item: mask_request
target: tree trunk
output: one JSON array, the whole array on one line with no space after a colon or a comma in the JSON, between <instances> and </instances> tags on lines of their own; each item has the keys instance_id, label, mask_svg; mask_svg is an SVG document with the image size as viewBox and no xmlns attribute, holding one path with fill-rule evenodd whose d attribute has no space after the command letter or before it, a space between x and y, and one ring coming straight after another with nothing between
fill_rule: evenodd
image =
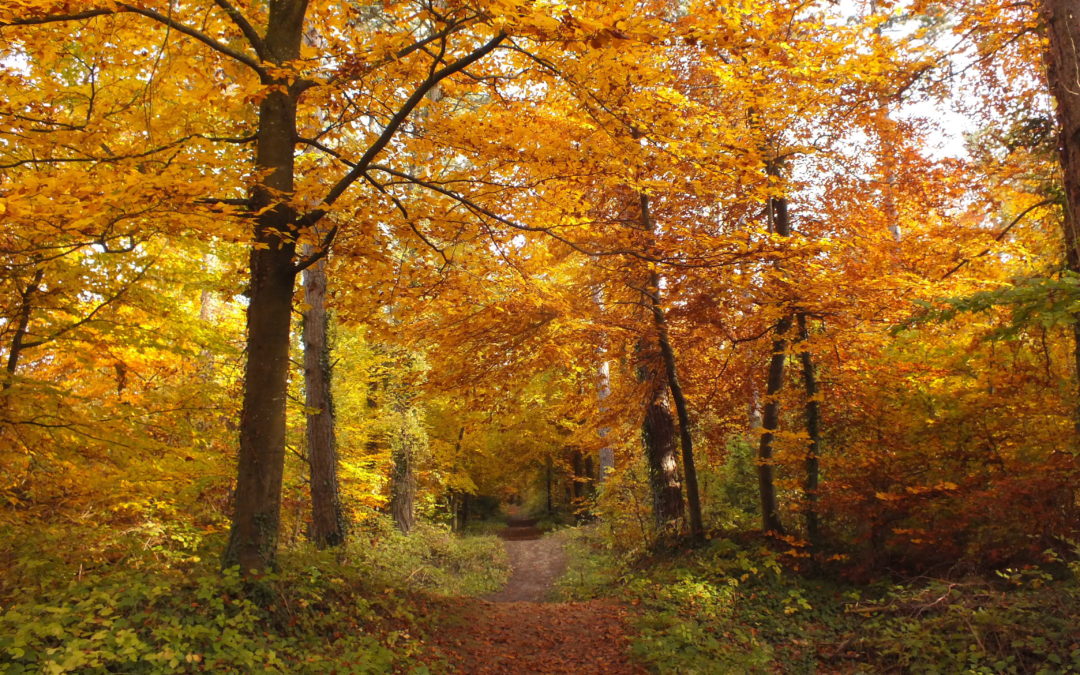
<instances>
[{"instance_id":1,"label":"tree trunk","mask_svg":"<svg viewBox=\"0 0 1080 675\"><path fill-rule=\"evenodd\" d=\"M549 518L554 516L553 495L553 463L550 456L546 458L545 469L545 487L546 509L546 514Z\"/></svg>"},{"instance_id":2,"label":"tree trunk","mask_svg":"<svg viewBox=\"0 0 1080 675\"><path fill-rule=\"evenodd\" d=\"M804 499L804 516L808 539L812 546L818 544L819 528L817 506L817 493L819 480L820 418L820 403L817 397L818 389L816 371L812 356L805 344L809 337L809 331L805 314L800 313L797 318L800 339L804 345L800 354L806 398L805 408L806 428L809 440L806 453L805 466Z\"/></svg>"},{"instance_id":3,"label":"tree trunk","mask_svg":"<svg viewBox=\"0 0 1080 675\"><path fill-rule=\"evenodd\" d=\"M658 276L654 271L650 276L650 285L647 289L655 328L664 365L669 390L676 409L679 423L679 435L685 476L691 540L697 544L705 540L704 531L688 410L686 402L678 376L677 363L670 340L664 311L660 301ZM643 192L639 197L642 227L646 232L654 233L653 223L650 216L648 198Z\"/></svg>"},{"instance_id":4,"label":"tree trunk","mask_svg":"<svg viewBox=\"0 0 1080 675\"><path fill-rule=\"evenodd\" d=\"M758 472L763 531L784 534L784 529L780 519L774 479L773 444L775 431L779 428L780 406L779 395L783 385L787 345L786 335L792 326L793 316L787 315L777 322L768 372L765 404L762 416L762 434L760 440L758 456ZM769 198L769 216L771 229L784 238L790 236L787 198ZM770 165L769 174L776 175L776 169Z\"/></svg>"},{"instance_id":5,"label":"tree trunk","mask_svg":"<svg viewBox=\"0 0 1080 675\"><path fill-rule=\"evenodd\" d=\"M390 512L397 528L404 533L409 533L415 527L415 499L417 489L415 467L420 446L423 440L422 425L413 404L413 398L403 382L388 383L387 392L393 402L392 406L394 427L389 430L389 441L392 465L390 480ZM412 358L405 358L405 362L411 364Z\"/></svg>"},{"instance_id":6,"label":"tree trunk","mask_svg":"<svg viewBox=\"0 0 1080 675\"><path fill-rule=\"evenodd\" d=\"M464 531L468 521L470 506L470 494L466 492L458 492L456 495L456 500L454 518L455 516L455 530L459 532Z\"/></svg>"},{"instance_id":7,"label":"tree trunk","mask_svg":"<svg viewBox=\"0 0 1080 675\"><path fill-rule=\"evenodd\" d=\"M240 432L240 446L234 515L230 537L224 560L226 566L239 565L243 574L257 574L275 567L286 431L285 405L289 364L289 335L294 277L292 244L277 242L274 248L253 250L251 256L251 297L247 313L248 338Z\"/></svg>"},{"instance_id":8,"label":"tree trunk","mask_svg":"<svg viewBox=\"0 0 1080 675\"><path fill-rule=\"evenodd\" d=\"M603 361L598 368L598 407L600 414L604 415L607 411L606 399L610 396L610 367L608 361ZM606 444L600 448L598 455L598 481L602 486L608 473L614 470L615 463L614 448ZM599 431L600 439L606 439L610 430L606 427L602 427Z\"/></svg>"},{"instance_id":9,"label":"tree trunk","mask_svg":"<svg viewBox=\"0 0 1080 675\"><path fill-rule=\"evenodd\" d=\"M294 140L296 136L296 98L286 79L265 83L281 85L266 96L259 105L254 173L264 177L252 190L249 202L255 217L254 243L250 256L250 284L247 314L247 345L235 505L232 529L223 560L226 566L239 565L242 574L258 573L275 568L285 447L286 418L285 411L289 362L289 338L293 290L296 276L295 255L298 213L289 204L294 188ZM270 3L265 43L270 56L278 63L299 59L300 42L307 5L306 0L278 0Z\"/></svg>"},{"instance_id":10,"label":"tree trunk","mask_svg":"<svg viewBox=\"0 0 1080 675\"><path fill-rule=\"evenodd\" d=\"M876 97L876 109L874 113L875 129L880 147L877 155L880 168L880 184L882 188L882 208L886 218L886 225L895 242L900 242L903 234L896 202L896 169L898 152L893 135L897 133L897 124L891 116L889 100L884 91L879 91ZM872 15L878 12L877 2L871 0L870 11ZM879 37L883 32L880 24L873 29L874 37Z\"/></svg>"},{"instance_id":11,"label":"tree trunk","mask_svg":"<svg viewBox=\"0 0 1080 675\"><path fill-rule=\"evenodd\" d=\"M592 495L594 482L591 474L592 468L591 457L587 457L577 448L571 450L571 478L570 485L571 507L574 513L576 522L585 522L589 519L588 504L588 498Z\"/></svg>"},{"instance_id":12,"label":"tree trunk","mask_svg":"<svg viewBox=\"0 0 1080 675\"><path fill-rule=\"evenodd\" d=\"M642 435L649 467L649 479L652 496L654 521L657 529L662 531L671 526L673 522L682 518L684 509L681 484L679 479L674 420L662 396L657 392L647 406L642 428Z\"/></svg>"},{"instance_id":13,"label":"tree trunk","mask_svg":"<svg viewBox=\"0 0 1080 675\"><path fill-rule=\"evenodd\" d=\"M23 349L23 341L28 332L31 314L33 307L33 295L38 292L44 277L44 271L41 267L35 271L32 281L21 293L19 310L6 364L6 374L2 386L2 391L7 391L12 387L14 378Z\"/></svg>"},{"instance_id":14,"label":"tree trunk","mask_svg":"<svg viewBox=\"0 0 1080 675\"><path fill-rule=\"evenodd\" d=\"M402 532L407 534L415 527L415 507L416 481L413 464L414 456L413 439L404 435L401 441L394 449L392 453L393 466L391 480L390 510L396 526Z\"/></svg>"},{"instance_id":15,"label":"tree trunk","mask_svg":"<svg viewBox=\"0 0 1080 675\"><path fill-rule=\"evenodd\" d=\"M1059 129L1059 153L1065 191L1064 217L1062 223L1066 253L1066 266L1071 272L1080 273L1080 46L1080 9L1074 0L1042 0L1039 6L1040 15L1046 27L1048 42L1046 57L1049 89L1057 104L1057 118ZM1080 438L1080 313L1073 313L1074 355L1077 387L1074 424Z\"/></svg>"},{"instance_id":16,"label":"tree trunk","mask_svg":"<svg viewBox=\"0 0 1080 675\"><path fill-rule=\"evenodd\" d=\"M780 405L779 396L783 383L787 344L785 336L792 324L792 316L786 316L779 321L775 330L777 337L773 342L766 389L766 400L762 416L762 434L760 440L758 455L758 472L763 531L783 533L784 529L779 517L774 478L773 447L774 435L779 425Z\"/></svg>"},{"instance_id":17,"label":"tree trunk","mask_svg":"<svg viewBox=\"0 0 1080 675\"><path fill-rule=\"evenodd\" d=\"M319 549L344 544L346 525L339 497L338 466L328 331L328 316L325 303L327 281L324 258L304 271L304 285L306 310L303 315L303 329L305 384L305 404L308 410L306 421L307 454L310 467L310 488L312 504L312 539Z\"/></svg>"}]
</instances>

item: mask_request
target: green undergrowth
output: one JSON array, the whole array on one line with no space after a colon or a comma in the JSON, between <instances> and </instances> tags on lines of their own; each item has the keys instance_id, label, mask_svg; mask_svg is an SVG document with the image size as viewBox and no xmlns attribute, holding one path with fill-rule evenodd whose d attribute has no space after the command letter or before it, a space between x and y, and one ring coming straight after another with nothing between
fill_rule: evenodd
<instances>
[{"instance_id":1,"label":"green undergrowth","mask_svg":"<svg viewBox=\"0 0 1080 675\"><path fill-rule=\"evenodd\" d=\"M257 673L348 673L429 672L419 659L421 646L415 637L415 626L426 619L426 594L473 594L497 590L508 575L504 549L495 537L454 537L443 528L423 524L407 538L383 523L355 533L348 547L332 552L303 547L281 552L280 570L253 583L241 580L235 570L220 571L214 557L224 543L213 538L185 564L106 569L24 597L9 598L0 609L0 673L148 673L171 672Z\"/></svg>"},{"instance_id":2,"label":"green undergrowth","mask_svg":"<svg viewBox=\"0 0 1080 675\"><path fill-rule=\"evenodd\" d=\"M439 595L456 596L481 595L497 591L504 587L510 575L509 563L505 549L498 538L491 534L455 535L446 527L421 522L409 535L402 534L386 521L380 521L377 527L364 533L358 533L350 548L356 566L366 572L373 581L383 586L424 591Z\"/></svg>"},{"instance_id":3,"label":"green undergrowth","mask_svg":"<svg viewBox=\"0 0 1080 675\"><path fill-rule=\"evenodd\" d=\"M921 579L906 583L892 582L861 586L790 572L765 545L717 539L700 549L645 560L620 558L595 530L577 530L570 536L570 568L561 581L561 593L569 600L613 595L637 607L633 655L654 672L687 674L730 673L1080 673L1080 564L1056 579L1037 569L1004 571L996 577L959 580Z\"/></svg>"}]
</instances>

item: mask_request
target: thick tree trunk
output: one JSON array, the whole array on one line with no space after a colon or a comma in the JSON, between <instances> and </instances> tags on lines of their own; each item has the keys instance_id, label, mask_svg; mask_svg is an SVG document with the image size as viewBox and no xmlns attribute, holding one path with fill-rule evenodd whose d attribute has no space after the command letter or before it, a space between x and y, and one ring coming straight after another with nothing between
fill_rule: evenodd
<instances>
[{"instance_id":1,"label":"thick tree trunk","mask_svg":"<svg viewBox=\"0 0 1080 675\"><path fill-rule=\"evenodd\" d=\"M344 544L346 525L339 497L338 466L328 331L328 316L325 303L327 280L324 260L320 260L304 271L305 311L303 317L304 366L305 370L305 404L308 410L306 422L307 453L310 469L310 488L312 504L312 539L319 549Z\"/></svg>"},{"instance_id":2,"label":"thick tree trunk","mask_svg":"<svg viewBox=\"0 0 1080 675\"><path fill-rule=\"evenodd\" d=\"M1075 0L1043 0L1039 5L1040 15L1046 27L1048 42L1046 57L1049 87L1057 105L1057 118L1059 129L1059 153L1062 170L1065 196L1063 227L1067 269L1080 274L1080 9ZM1080 437L1080 313L1074 315L1074 358L1077 386L1074 423Z\"/></svg>"},{"instance_id":3,"label":"thick tree trunk","mask_svg":"<svg viewBox=\"0 0 1080 675\"><path fill-rule=\"evenodd\" d=\"M247 313L248 338L240 432L240 447L234 514L230 538L224 559L226 565L239 565L244 574L262 572L275 566L286 433L285 405L289 362L289 333L294 280L293 245L277 241L274 248L252 250L251 258L251 297Z\"/></svg>"},{"instance_id":4,"label":"thick tree trunk","mask_svg":"<svg viewBox=\"0 0 1080 675\"><path fill-rule=\"evenodd\" d=\"M816 371L812 355L805 347L805 343L809 338L809 331L805 314L800 313L797 318L800 339L804 346L800 353L806 398L805 409L806 427L808 438L805 462L804 501L804 516L808 539L812 545L817 545L819 536L819 527L817 507L817 493L819 481L820 417L820 403L818 399L818 387Z\"/></svg>"},{"instance_id":5,"label":"thick tree trunk","mask_svg":"<svg viewBox=\"0 0 1080 675\"><path fill-rule=\"evenodd\" d=\"M394 449L392 453L393 466L391 480L390 511L396 526L402 532L408 534L415 526L415 507L416 481L413 464L414 460L413 443L411 438L402 438L400 443Z\"/></svg>"},{"instance_id":6,"label":"thick tree trunk","mask_svg":"<svg viewBox=\"0 0 1080 675\"><path fill-rule=\"evenodd\" d=\"M387 386L387 391L394 402L392 406L396 428L392 428L389 433L392 466L390 478L390 512L397 528L404 533L409 533L415 526L415 500L417 488L415 466L422 439L421 425L413 404L412 398L401 381ZM411 358L405 361L411 364Z\"/></svg>"},{"instance_id":7,"label":"thick tree trunk","mask_svg":"<svg viewBox=\"0 0 1080 675\"><path fill-rule=\"evenodd\" d=\"M286 427L285 410L289 364L289 340L292 300L296 271L297 212L287 203L294 190L294 140L296 136L296 99L286 80L265 83L282 85L260 102L255 158L256 173L265 177L252 190L250 206L255 215L255 235L250 258L250 284L247 314L247 343L235 508L230 537L223 560L225 565L239 565L242 574L257 574L275 567L279 524ZM271 57L279 64L299 58L299 50L307 4L306 0L277 0L270 3L265 43Z\"/></svg>"},{"instance_id":8,"label":"thick tree trunk","mask_svg":"<svg viewBox=\"0 0 1080 675\"><path fill-rule=\"evenodd\" d=\"M676 409L679 423L679 433L685 479L690 532L692 542L701 543L705 538L696 470L688 409L678 376L677 364L673 348L670 341L665 314L660 301L659 278L654 271L650 276L650 282L647 291L659 346L664 365L669 390ZM639 197L642 228L647 232L653 233L654 229L649 210L648 198L643 192Z\"/></svg>"},{"instance_id":9,"label":"thick tree trunk","mask_svg":"<svg viewBox=\"0 0 1080 675\"><path fill-rule=\"evenodd\" d=\"M662 531L670 527L672 523L682 518L684 508L681 483L679 478L675 428L674 420L660 392L656 392L647 406L642 428L643 441L649 466L649 479L652 496L654 521L657 529Z\"/></svg>"}]
</instances>

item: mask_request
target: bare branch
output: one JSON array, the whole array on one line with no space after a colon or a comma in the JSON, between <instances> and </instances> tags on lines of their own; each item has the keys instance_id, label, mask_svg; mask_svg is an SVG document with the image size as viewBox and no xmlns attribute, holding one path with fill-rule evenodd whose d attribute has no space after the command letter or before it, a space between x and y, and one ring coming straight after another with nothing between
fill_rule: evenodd
<instances>
[{"instance_id":1,"label":"bare branch","mask_svg":"<svg viewBox=\"0 0 1080 675\"><path fill-rule=\"evenodd\" d=\"M259 58L264 61L270 61L267 48L262 38L242 13L227 0L215 0L215 2L232 20L242 32Z\"/></svg>"}]
</instances>

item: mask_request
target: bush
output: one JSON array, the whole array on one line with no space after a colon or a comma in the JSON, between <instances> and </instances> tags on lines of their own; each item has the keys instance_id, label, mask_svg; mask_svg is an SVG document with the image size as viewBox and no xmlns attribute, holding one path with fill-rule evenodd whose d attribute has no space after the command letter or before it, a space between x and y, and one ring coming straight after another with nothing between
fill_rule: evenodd
<instances>
[{"instance_id":1,"label":"bush","mask_svg":"<svg viewBox=\"0 0 1080 675\"><path fill-rule=\"evenodd\" d=\"M911 583L858 586L800 576L782 567L780 558L761 543L717 539L702 549L670 556L639 559L620 558L605 544L600 528L574 533L572 565L562 584L564 593L577 599L617 594L640 610L633 650L637 658L659 673L767 672L1080 673L1080 644L1075 627L1080 624L1080 565L1073 563L1059 581L1037 568L1010 570L997 580L971 579L962 582L921 579Z\"/></svg>"},{"instance_id":2,"label":"bush","mask_svg":"<svg viewBox=\"0 0 1080 675\"><path fill-rule=\"evenodd\" d=\"M364 531L357 533L349 552L355 563L369 574L374 582L381 585L446 595L480 595L500 590L507 582L510 572L507 554L499 539L493 535L455 536L447 526L420 522L408 536L399 532L388 518L380 518Z\"/></svg>"},{"instance_id":3,"label":"bush","mask_svg":"<svg viewBox=\"0 0 1080 675\"><path fill-rule=\"evenodd\" d=\"M0 660L6 673L123 672L127 673L180 672L321 672L327 667L326 642L334 643L332 660L341 673L385 673L400 657L389 647L401 636L377 630L379 616L346 579L312 567L296 567L260 580L258 589L246 588L234 569L222 573L205 564L186 575L170 572L126 572L106 578L88 578L34 600L12 606L0 618ZM271 599L265 607L250 599L259 596Z\"/></svg>"}]
</instances>

